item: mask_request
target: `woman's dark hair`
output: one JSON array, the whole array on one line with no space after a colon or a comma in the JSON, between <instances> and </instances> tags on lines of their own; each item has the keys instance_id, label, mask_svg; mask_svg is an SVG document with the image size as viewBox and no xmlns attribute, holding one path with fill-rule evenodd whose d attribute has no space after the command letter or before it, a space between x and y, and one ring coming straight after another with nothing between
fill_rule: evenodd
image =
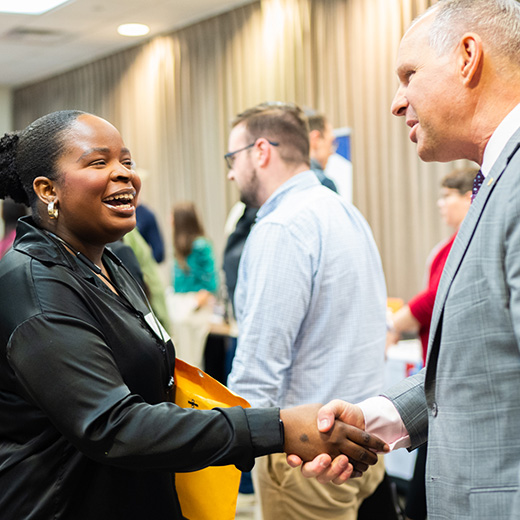
<instances>
[{"instance_id":1,"label":"woman's dark hair","mask_svg":"<svg viewBox=\"0 0 520 520\"><path fill-rule=\"evenodd\" d=\"M469 167L467 168L457 169L452 171L443 178L441 182L441 186L446 188L458 190L461 196L470 191L472 191L474 178L478 174L479 168Z\"/></svg>"},{"instance_id":2,"label":"woman's dark hair","mask_svg":"<svg viewBox=\"0 0 520 520\"><path fill-rule=\"evenodd\" d=\"M29 206L33 209L33 215L37 218L36 204L37 198L33 188L33 181L37 177L42 175L54 181L58 176L55 164L64 151L66 132L83 112L76 110L65 110L51 113L38 119L21 131L5 134L0 140L0 199L10 197L16 202Z\"/></svg>"},{"instance_id":3,"label":"woman's dark hair","mask_svg":"<svg viewBox=\"0 0 520 520\"><path fill-rule=\"evenodd\" d=\"M181 266L186 266L186 260L192 250L193 241L197 238L204 235L204 230L197 213L195 206L193 202L182 202L175 205L173 209L174 255Z\"/></svg>"}]
</instances>

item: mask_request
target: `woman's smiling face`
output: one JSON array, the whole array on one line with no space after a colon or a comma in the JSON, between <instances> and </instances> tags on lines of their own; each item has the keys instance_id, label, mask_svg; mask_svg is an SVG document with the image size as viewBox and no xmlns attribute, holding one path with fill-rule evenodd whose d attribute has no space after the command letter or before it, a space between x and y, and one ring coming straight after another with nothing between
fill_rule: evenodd
<instances>
[{"instance_id":1,"label":"woman's smiling face","mask_svg":"<svg viewBox=\"0 0 520 520\"><path fill-rule=\"evenodd\" d=\"M89 114L82 114L64 134L65 153L57 160L56 167L59 177L54 183L59 211L56 233L79 250L83 250L86 245L99 246L118 240L136 226L136 215L137 197L142 183L134 171L130 152L125 146L117 129L103 119Z\"/></svg>"}]
</instances>

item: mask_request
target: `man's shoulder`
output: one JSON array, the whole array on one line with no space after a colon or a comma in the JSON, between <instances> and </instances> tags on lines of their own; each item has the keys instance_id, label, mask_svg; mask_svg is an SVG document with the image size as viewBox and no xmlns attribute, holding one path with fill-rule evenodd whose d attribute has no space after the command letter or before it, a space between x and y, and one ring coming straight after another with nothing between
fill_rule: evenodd
<instances>
[{"instance_id":1,"label":"man's shoulder","mask_svg":"<svg viewBox=\"0 0 520 520\"><path fill-rule=\"evenodd\" d=\"M322 214L323 211L328 212L338 209L344 208L346 203L339 196L329 189L318 183L304 187L304 189L288 193L275 209L259 221L267 221L285 223L304 215Z\"/></svg>"},{"instance_id":2,"label":"man's shoulder","mask_svg":"<svg viewBox=\"0 0 520 520\"><path fill-rule=\"evenodd\" d=\"M273 211L258 221L253 227L250 238L250 247L277 250L282 247L296 246L307 252L312 256L318 253L321 248L320 244L325 240L336 243L344 243L345 237L365 228L364 219L358 215L357 210L330 190L320 185L316 185L306 193L295 193L293 197L288 197Z\"/></svg>"}]
</instances>

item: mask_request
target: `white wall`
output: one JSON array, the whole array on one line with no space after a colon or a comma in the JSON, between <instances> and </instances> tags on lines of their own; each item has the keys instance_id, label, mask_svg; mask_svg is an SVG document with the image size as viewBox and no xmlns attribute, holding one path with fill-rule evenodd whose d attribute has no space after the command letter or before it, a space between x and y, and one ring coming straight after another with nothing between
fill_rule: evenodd
<instances>
[{"instance_id":1,"label":"white wall","mask_svg":"<svg viewBox=\"0 0 520 520\"><path fill-rule=\"evenodd\" d=\"M13 131L12 124L12 96L11 89L4 87L0 86L0 136L9 131ZM3 236L3 223L0 218L0 236Z\"/></svg>"},{"instance_id":2,"label":"white wall","mask_svg":"<svg viewBox=\"0 0 520 520\"><path fill-rule=\"evenodd\" d=\"M13 130L12 125L12 91L7 87L0 86L0 135L2 135L6 132Z\"/></svg>"}]
</instances>

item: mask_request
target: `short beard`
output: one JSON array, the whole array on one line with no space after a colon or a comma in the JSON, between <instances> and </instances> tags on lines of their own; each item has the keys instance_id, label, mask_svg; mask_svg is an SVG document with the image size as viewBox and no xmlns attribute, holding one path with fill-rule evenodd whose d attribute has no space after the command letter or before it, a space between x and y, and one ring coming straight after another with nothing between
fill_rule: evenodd
<instances>
[{"instance_id":1,"label":"short beard","mask_svg":"<svg viewBox=\"0 0 520 520\"><path fill-rule=\"evenodd\" d=\"M258 208L262 205L259 199L259 182L257 174L256 169L253 169L251 173L251 177L247 186L244 186L240 193L240 199L245 205L249 207Z\"/></svg>"}]
</instances>

